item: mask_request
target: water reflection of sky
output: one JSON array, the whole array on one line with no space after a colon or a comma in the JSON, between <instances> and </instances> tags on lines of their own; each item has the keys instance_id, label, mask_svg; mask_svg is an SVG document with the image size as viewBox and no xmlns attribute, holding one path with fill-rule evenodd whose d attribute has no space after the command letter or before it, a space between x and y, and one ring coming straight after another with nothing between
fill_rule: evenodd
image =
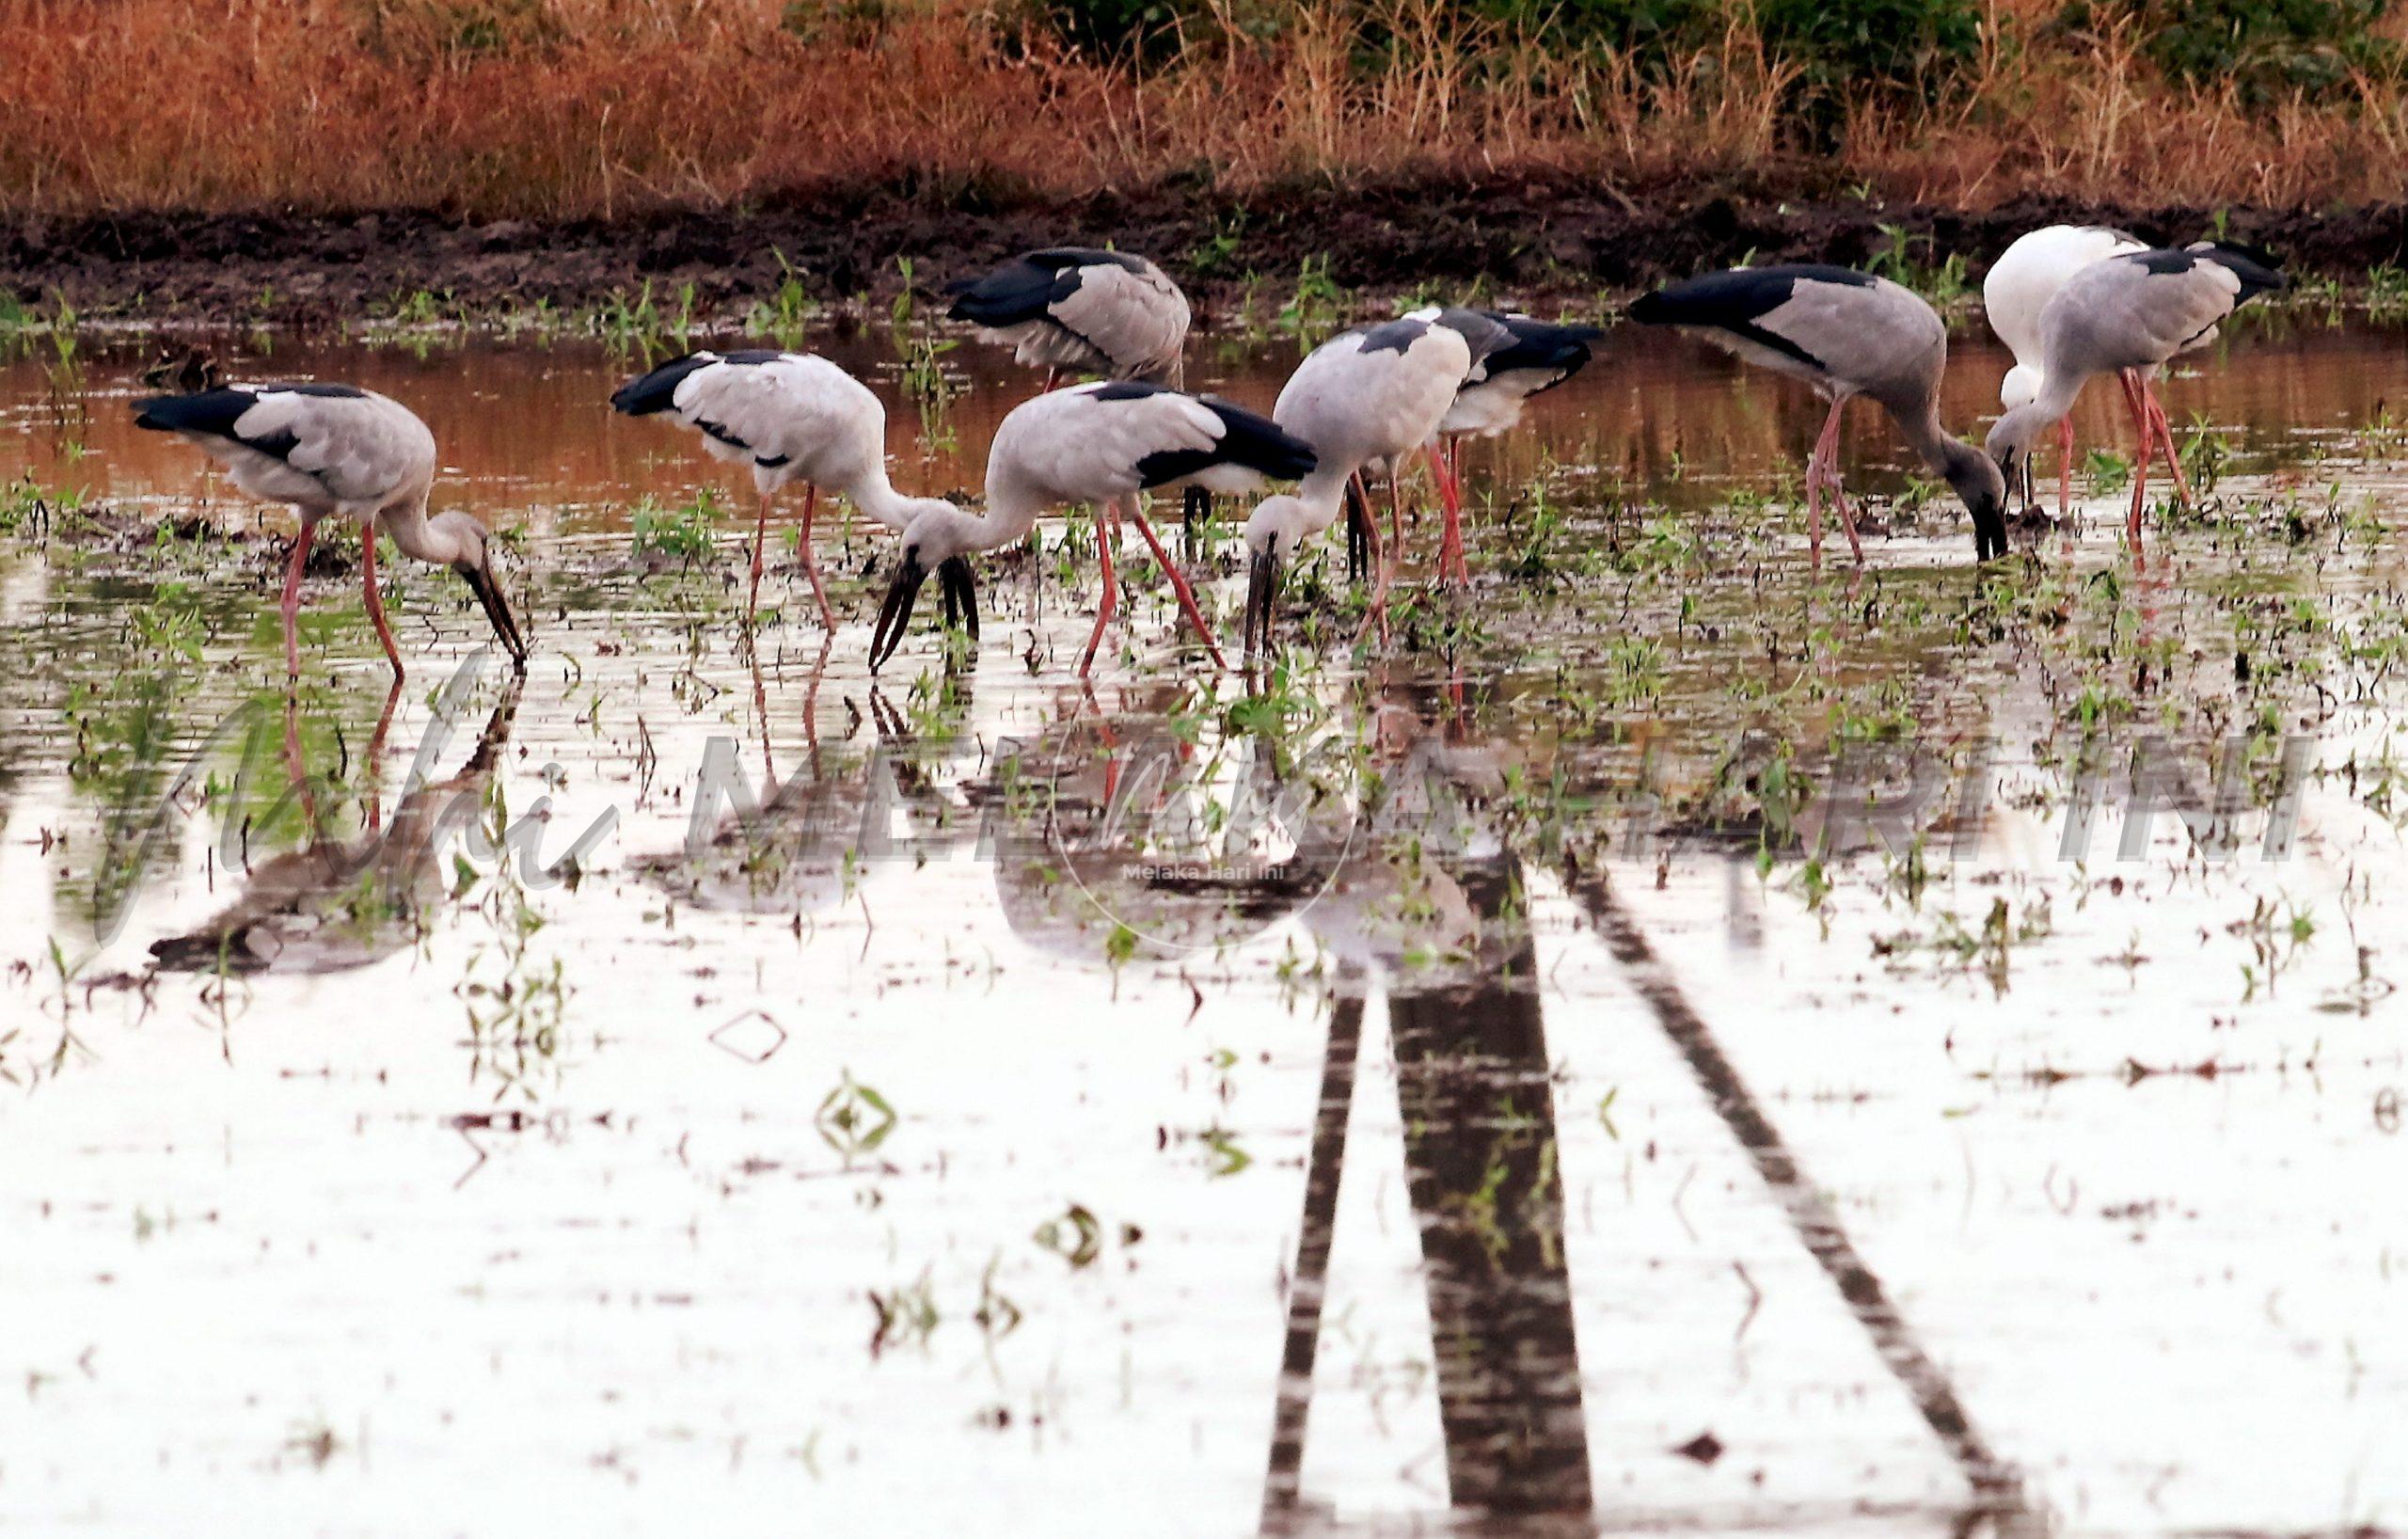
<instances>
[{"instance_id":1,"label":"water reflection of sky","mask_svg":"<svg viewBox=\"0 0 2408 1539\"><path fill-rule=\"evenodd\" d=\"M404 645L426 659L391 708L357 612L326 603L329 657L285 736L262 566L237 551L170 571L212 620L198 663L129 648L161 570L119 549L0 543L0 1056L10 1307L24 1392L0 1399L0 1515L104 1533L758 1528L767 1514L912 1531L1957 1531L2010 1468L2027 1502L2075 1531L2277 1530L2400 1519L2401 1230L2368 1182L2398 1136L2392 829L2368 796L2397 704L2371 658L2321 676L2363 697L2232 677L2237 633L2272 667L2330 652L2326 630L2271 640L2293 602L2373 634L2387 558L2191 541L2172 580L2122 596L2080 578L2066 637L1960 635L1972 582L1951 540L1827 597L1737 566L1661 572L1628 596L1497 599L1518 650L1451 680L1419 658L1303 680L1281 733L1240 731L1237 690L1122 669L1088 696L1015 655L1085 621L1051 578L1034 613L1018 572L994 579L1000 641L972 675L941 682L929 642L875 688L851 645L780 629L752 668L710 614L716 579L623 569L627 504L722 481L680 436L599 409L611 369L584 351L348 352L278 343L276 368L357 377L421 406L453 470L438 498L531 527L539 658L519 697L477 680L413 791L406 777L468 628L413 583ZM2292 859L2203 863L2173 814L2117 863L2129 809L2103 800L2089 862L2060 858L2084 753L2129 754L2150 717L2069 730L2085 637L2127 611L2135 656L2170 670L2178 747L2203 780L2224 721L2272 704L2332 772L2305 790ZM1685 508L1764 479L1820 425L1814 402L1700 351L1615 333L1598 365L1470 473L1534 474L1548 445ZM2404 366L2389 334L2298 329L2172 387L2168 405L2233 424L2256 477L2375 417ZM1934 759L1990 788L1977 833L1935 803L1920 877L1869 820L1822 862L1763 849L1770 776L1830 777L1847 716L1917 722L1864 762L1891 796ZM228 494L180 447L130 434L104 358L79 462L41 425L21 438L35 474L150 508ZM572 887L422 837L430 809L459 789L551 859L607 815L620 820ZM953 449L922 469L895 412L905 484L960 487L1019 385L968 347ZM103 855L194 767L110 944L88 944ZM1614 634L1667 639L1659 692L1580 714L1566 703ZM1207 837L1259 783L1272 875ZM1998 358L1966 345L1948 399L1960 424L1989 408ZM1838 638L1821 660L1756 663L1760 617L1779 635ZM0 373L6 421L49 417L38 372ZM1896 467L1898 446L1870 413L1851 427L1850 464ZM234 928L276 940L260 967L210 967ZM763 811L697 790L717 754ZM1204 384L1267 402L1274 366ZM1791 689L1743 702L1724 686L1754 667ZM1171 886L1126 873L1169 847L1185 873ZM2258 783L2244 808L2253 841L2277 788Z\"/></svg>"}]
</instances>

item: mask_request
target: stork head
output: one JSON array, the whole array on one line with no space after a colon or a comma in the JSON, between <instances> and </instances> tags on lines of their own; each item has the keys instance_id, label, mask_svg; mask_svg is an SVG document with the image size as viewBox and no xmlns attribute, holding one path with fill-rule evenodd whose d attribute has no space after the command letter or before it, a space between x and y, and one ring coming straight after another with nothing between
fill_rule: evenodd
<instances>
[{"instance_id":1,"label":"stork head","mask_svg":"<svg viewBox=\"0 0 2408 1539\"><path fill-rule=\"evenodd\" d=\"M2009 484L2029 475L2031 448L2044 431L2052 425L2046 407L2034 401L2010 408L1992 427L1986 439L1985 453Z\"/></svg>"},{"instance_id":2,"label":"stork head","mask_svg":"<svg viewBox=\"0 0 2408 1539\"><path fill-rule=\"evenodd\" d=\"M2007 479L2003 466L1990 453L1951 437L1944 454L1943 476L1971 516L1975 535L1978 560L1986 561L2007 553L2005 505Z\"/></svg>"},{"instance_id":3,"label":"stork head","mask_svg":"<svg viewBox=\"0 0 2408 1539\"><path fill-rule=\"evenodd\" d=\"M979 548L980 519L961 509L938 500L918 500L921 509L902 530L898 563L880 609L868 657L873 674L896 651L908 627L918 594L931 570L939 574L945 623L949 627L960 624L974 643L979 631L974 579L965 553Z\"/></svg>"},{"instance_id":4,"label":"stork head","mask_svg":"<svg viewBox=\"0 0 2408 1539\"><path fill-rule=\"evenodd\" d=\"M447 563L467 584L484 611L501 645L510 654L515 671L524 674L529 651L500 589L494 571L493 553L498 543L483 524L466 512L449 511L427 519L428 550L404 552Z\"/></svg>"},{"instance_id":5,"label":"stork head","mask_svg":"<svg viewBox=\"0 0 2408 1539\"><path fill-rule=\"evenodd\" d=\"M1265 499L1249 516L1244 532L1250 557L1249 581L1244 629L1244 647L1249 655L1255 653L1259 640L1267 649L1281 579L1300 541L1312 532L1315 522L1306 504L1298 497L1282 494Z\"/></svg>"}]
</instances>

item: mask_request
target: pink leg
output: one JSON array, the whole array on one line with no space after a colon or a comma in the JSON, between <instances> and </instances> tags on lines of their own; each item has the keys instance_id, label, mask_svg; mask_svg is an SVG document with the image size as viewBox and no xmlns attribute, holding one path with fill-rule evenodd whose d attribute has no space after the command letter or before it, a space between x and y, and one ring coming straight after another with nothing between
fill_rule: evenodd
<instances>
[{"instance_id":1,"label":"pink leg","mask_svg":"<svg viewBox=\"0 0 2408 1539\"><path fill-rule=\"evenodd\" d=\"M405 670L383 606L376 573L376 553L377 532L372 523L363 531L361 567L365 606L392 669L397 685L404 675Z\"/></svg>"},{"instance_id":2,"label":"pink leg","mask_svg":"<svg viewBox=\"0 0 2408 1539\"><path fill-rule=\"evenodd\" d=\"M1834 402L1817 447L1817 454L1822 466L1825 489L1837 512L1858 565L1863 564L1863 554L1852 513L1843 489L1836 463L1839 432L1846 397ZM1817 558L1819 553L1819 542L1817 538Z\"/></svg>"},{"instance_id":3,"label":"pink leg","mask_svg":"<svg viewBox=\"0 0 2408 1539\"><path fill-rule=\"evenodd\" d=\"M2145 504L2147 470L2152 450L2152 431L2141 385L2131 371L2126 370L2120 375L2133 420L2138 445L2137 455L2133 472L2133 488L2128 521L2128 538L2138 559L2142 547L2142 522Z\"/></svg>"},{"instance_id":4,"label":"pink leg","mask_svg":"<svg viewBox=\"0 0 2408 1539\"><path fill-rule=\"evenodd\" d=\"M1372 588L1364 623L1354 639L1359 643L1375 627L1383 644L1389 639L1386 603L1390 577L1388 559L1393 541L1384 544L1380 538L1375 518L1367 516L1365 526L1372 571ZM1392 531L1395 505L1392 500ZM1391 477L1391 493L1395 484Z\"/></svg>"},{"instance_id":5,"label":"pink leg","mask_svg":"<svg viewBox=\"0 0 2408 1539\"><path fill-rule=\"evenodd\" d=\"M1049 367L1046 373L1044 382L1039 393L1051 393L1056 387L1058 370Z\"/></svg>"},{"instance_id":6,"label":"pink leg","mask_svg":"<svg viewBox=\"0 0 2408 1539\"><path fill-rule=\"evenodd\" d=\"M758 604L758 590L764 568L766 528L770 512L771 495L764 491L759 496L755 535L752 549L751 582L748 602L748 624L757 621Z\"/></svg>"},{"instance_id":7,"label":"pink leg","mask_svg":"<svg viewBox=\"0 0 2408 1539\"><path fill-rule=\"evenodd\" d=\"M1179 603L1186 619L1203 641L1217 666L1226 671L1228 664L1211 629L1202 614L1188 582L1169 558L1155 532L1133 498L1126 508L1127 513L1173 586Z\"/></svg>"},{"instance_id":8,"label":"pink leg","mask_svg":"<svg viewBox=\"0 0 2408 1539\"><path fill-rule=\"evenodd\" d=\"M1087 674L1109 623L1117 610L1117 583L1114 559L1114 546L1117 540L1117 520L1114 502L1108 500L1097 507L1096 527L1099 564L1102 586L1094 630L1082 656L1079 672L1083 677Z\"/></svg>"},{"instance_id":9,"label":"pink leg","mask_svg":"<svg viewBox=\"0 0 2408 1539\"><path fill-rule=\"evenodd\" d=\"M1821 500L1823 481L1822 474L1823 445L1819 436L1810 454L1805 472L1805 484L1810 542L1810 563L1819 568L1822 530Z\"/></svg>"},{"instance_id":10,"label":"pink leg","mask_svg":"<svg viewBox=\"0 0 2408 1539\"><path fill-rule=\"evenodd\" d=\"M824 590L820 574L817 569L812 543L812 534L817 491L816 484L808 484L800 530L800 555L821 614L824 628L831 633L837 629L837 622Z\"/></svg>"},{"instance_id":11,"label":"pink leg","mask_svg":"<svg viewBox=\"0 0 2408 1539\"><path fill-rule=\"evenodd\" d=\"M1428 450L1426 456L1440 496L1443 518L1437 575L1442 585L1453 578L1456 565L1460 563L1460 509L1459 495L1450 463L1451 447L1444 438Z\"/></svg>"},{"instance_id":12,"label":"pink leg","mask_svg":"<svg viewBox=\"0 0 2408 1539\"><path fill-rule=\"evenodd\" d=\"M2156 435L2180 505L2187 510L2194 508L2194 500L2180 463L2179 452L2174 441L2167 417L2154 391L2153 381L2143 379L2143 394L2149 412L2153 430Z\"/></svg>"},{"instance_id":13,"label":"pink leg","mask_svg":"<svg viewBox=\"0 0 2408 1539\"><path fill-rule=\"evenodd\" d=\"M1228 665L1215 638L1200 609L1188 580L1170 559L1164 546L1133 496L1123 510L1135 526L1171 584L1183 615L1204 643L1218 667L1227 669Z\"/></svg>"},{"instance_id":14,"label":"pink leg","mask_svg":"<svg viewBox=\"0 0 2408 1539\"><path fill-rule=\"evenodd\" d=\"M2058 423L2060 452L2059 499L2061 522L2070 518L2070 485L2074 450L2074 433L2069 414Z\"/></svg>"},{"instance_id":15,"label":"pink leg","mask_svg":"<svg viewBox=\"0 0 2408 1539\"><path fill-rule=\"evenodd\" d=\"M292 553L281 605L282 625L288 666L288 679L297 679L299 673L297 643L297 616L299 606L301 578L313 539L315 518L304 514Z\"/></svg>"},{"instance_id":16,"label":"pink leg","mask_svg":"<svg viewBox=\"0 0 2408 1539\"><path fill-rule=\"evenodd\" d=\"M1467 584L1469 579L1461 519L1464 499L1461 463L1463 441L1459 436L1450 448L1449 459L1449 476L1457 513L1457 528L1453 547L1457 577Z\"/></svg>"}]
</instances>

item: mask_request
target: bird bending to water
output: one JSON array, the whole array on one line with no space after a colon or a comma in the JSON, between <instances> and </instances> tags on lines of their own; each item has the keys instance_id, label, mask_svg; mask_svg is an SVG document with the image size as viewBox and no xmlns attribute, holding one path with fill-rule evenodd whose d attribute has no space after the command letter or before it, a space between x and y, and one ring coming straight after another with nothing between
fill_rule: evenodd
<instances>
[{"instance_id":1,"label":"bird bending to water","mask_svg":"<svg viewBox=\"0 0 2408 1539\"><path fill-rule=\"evenodd\" d=\"M1461 444L1465 436L1497 436L1518 425L1529 399L1557 387L1587 366L1592 357L1591 345L1604 334L1598 326L1548 324L1518 312L1481 310L1473 312L1500 328L1509 340L1478 357L1439 427L1444 496L1459 526L1451 547L1454 576L1468 581L1459 532L1461 500ZM1446 570L1442 550L1442 577Z\"/></svg>"},{"instance_id":2,"label":"bird bending to water","mask_svg":"<svg viewBox=\"0 0 2408 1539\"><path fill-rule=\"evenodd\" d=\"M1244 638L1247 652L1267 642L1281 577L1302 543L1336 522L1348 485L1365 467L1385 461L1394 473L1408 454L1431 445L1476 361L1465 325L1449 324L1442 312L1425 312L1335 337L1307 357L1282 389L1273 414L1278 426L1311 445L1317 461L1295 493L1268 498L1253 511L1244 529L1251 564ZM1385 627L1385 602L1394 553L1383 551L1368 511L1364 521L1376 568L1368 623Z\"/></svg>"},{"instance_id":3,"label":"bird bending to water","mask_svg":"<svg viewBox=\"0 0 2408 1539\"><path fill-rule=\"evenodd\" d=\"M284 583L281 612L289 677L298 677L297 621L301 579L318 521L330 516L356 521L363 528L361 572L365 606L397 678L405 670L383 607L376 571L376 534L387 533L403 555L452 567L472 589L515 667L523 672L528 651L493 573L491 534L467 512L426 512L437 459L432 433L415 414L388 397L342 384L282 384L228 388L137 402L136 427L176 433L227 467L237 485L254 497L293 506L301 522Z\"/></svg>"},{"instance_id":4,"label":"bird bending to water","mask_svg":"<svg viewBox=\"0 0 2408 1539\"><path fill-rule=\"evenodd\" d=\"M1972 516L1979 560L2005 554L2004 485L1999 468L1984 452L1948 434L1938 418L1938 397L1946 359L1946 326L1928 304L1893 281L1835 266L1789 265L1713 273L1644 295L1629 308L1631 320L1688 330L1753 363L1804 382L1830 403L1830 411L1808 462L1806 480L1811 550L1819 563L1822 496L1831 496L1858 562L1862 550L1835 462L1841 417L1848 401L1862 394L1883 405L1929 471L1945 479Z\"/></svg>"},{"instance_id":5,"label":"bird bending to water","mask_svg":"<svg viewBox=\"0 0 2408 1539\"><path fill-rule=\"evenodd\" d=\"M1984 309L1990 326L2018 359L2002 379L2001 406L2009 412L2037 398L2044 380L2044 348L2039 319L2044 308L2076 273L2100 260L2147 249L2147 244L2122 231L2096 226L2055 225L2030 231L2014 241L1991 266L1983 283ZM2069 416L2059 420L2060 464L2059 516L2069 516L2074 435ZM2032 502L2030 460L2025 459L2022 480L2024 504Z\"/></svg>"},{"instance_id":6,"label":"bird bending to water","mask_svg":"<svg viewBox=\"0 0 2408 1539\"><path fill-rule=\"evenodd\" d=\"M1047 389L1060 371L1093 373L1109 378L1174 385L1180 375L1183 346L1192 318L1186 296L1160 267L1147 259L1124 253L1080 247L1061 247L1029 252L978 278L952 284L951 318L974 324L985 340L1013 347L1020 364L1047 369Z\"/></svg>"},{"instance_id":7,"label":"bird bending to water","mask_svg":"<svg viewBox=\"0 0 2408 1539\"><path fill-rule=\"evenodd\" d=\"M2127 535L2137 549L2152 443L2160 444L2178 478L2178 465L2152 384L2154 372L2178 355L2209 344L2232 310L2258 294L2283 289L2288 281L2266 253L2234 246L2201 242L2182 249L2154 249L2115 256L2079 270L2049 302L2040 315L2043 380L2037 398L2000 418L1986 444L2004 470L2018 470L2041 431L2068 412L2091 376L2118 374L2139 439Z\"/></svg>"},{"instance_id":8,"label":"bird bending to water","mask_svg":"<svg viewBox=\"0 0 2408 1539\"><path fill-rule=\"evenodd\" d=\"M1314 450L1266 420L1228 403L1133 381L1114 381L1043 393L1015 407L1000 424L990 450L986 511L979 515L946 505L921 515L902 532L903 557L883 603L869 657L875 670L900 645L918 590L929 571L968 552L998 548L1023 540L1041 511L1066 503L1095 503L1101 590L1096 624L1079 664L1085 674L1118 601L1114 558L1117 518L1124 513L1137 527L1175 590L1181 610L1218 664L1222 656L1188 586L1136 504L1141 489L1191 481L1218 492L1241 492L1265 478L1292 479L1314 470Z\"/></svg>"},{"instance_id":9,"label":"bird bending to water","mask_svg":"<svg viewBox=\"0 0 2408 1539\"><path fill-rule=\"evenodd\" d=\"M806 488L798 551L828 631L837 628L811 544L816 502L822 488L847 497L863 513L888 529L899 531L922 512L951 505L939 499L901 495L889 480L885 453L886 413L876 395L839 366L816 356L761 350L698 352L662 365L620 389L610 399L615 410L632 416L668 414L702 434L705 450L719 459L751 465L758 498L747 613L756 614L767 524L776 492L800 481ZM969 627L975 636L974 587L966 562L945 573L948 610L966 603Z\"/></svg>"}]
</instances>

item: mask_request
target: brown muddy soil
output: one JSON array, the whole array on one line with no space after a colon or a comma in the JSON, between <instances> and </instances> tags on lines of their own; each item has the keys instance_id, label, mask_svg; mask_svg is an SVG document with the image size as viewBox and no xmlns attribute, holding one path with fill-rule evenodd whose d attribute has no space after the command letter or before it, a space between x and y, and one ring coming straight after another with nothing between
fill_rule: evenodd
<instances>
[{"instance_id":1,"label":"brown muddy soil","mask_svg":"<svg viewBox=\"0 0 2408 1539\"><path fill-rule=\"evenodd\" d=\"M1893 227L1932 239L1922 258L1963 251L1973 268L2025 229L2064 219L2112 223L2169 244L2200 237L2215 211L2178 206L2146 209L2034 198L1977 212L1924 204L1777 196L1770 183L1688 182L1622 190L1585 180L1417 181L1340 191L1303 186L1244 198L1180 182L1055 201L1010 201L890 187L800 196L751 208L658 212L614 221L466 223L433 212L187 214L148 212L0 223L0 284L29 304L62 294L82 312L182 322L332 322L424 290L471 310L516 305L584 306L651 284L668 295L690 282L704 310L737 309L778 287L788 262L820 299L885 298L901 287L900 257L925 291L1025 248L1077 241L1154 253L1192 286L1207 314L1236 303L1251 272L1280 296L1305 260L1323 258L1337 284L1373 292L1487 278L1487 293L1529 301L1592 297L1746 260L1861 263L1887 247ZM2408 203L2339 211L2227 209L2224 232L2279 252L2293 270L2355 280L2378 263L2408 264Z\"/></svg>"}]
</instances>

